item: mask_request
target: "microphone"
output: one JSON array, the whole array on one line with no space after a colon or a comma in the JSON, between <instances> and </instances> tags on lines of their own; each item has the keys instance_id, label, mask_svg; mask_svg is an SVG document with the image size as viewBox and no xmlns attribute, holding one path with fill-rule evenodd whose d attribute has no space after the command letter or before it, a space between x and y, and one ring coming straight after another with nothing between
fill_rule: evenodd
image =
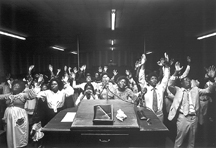
<instances>
[{"instance_id":1,"label":"microphone","mask_svg":"<svg viewBox=\"0 0 216 148\"><path fill-rule=\"evenodd\" d=\"M109 82L105 81L104 89L106 89L106 100L108 100L108 90Z\"/></svg>"},{"instance_id":2,"label":"microphone","mask_svg":"<svg viewBox=\"0 0 216 148\"><path fill-rule=\"evenodd\" d=\"M106 88L107 90L109 86L109 85L108 81L105 86Z\"/></svg>"},{"instance_id":3,"label":"microphone","mask_svg":"<svg viewBox=\"0 0 216 148\"><path fill-rule=\"evenodd\" d=\"M109 85L109 83L107 82L105 82L103 88L103 89L107 89Z\"/></svg>"}]
</instances>

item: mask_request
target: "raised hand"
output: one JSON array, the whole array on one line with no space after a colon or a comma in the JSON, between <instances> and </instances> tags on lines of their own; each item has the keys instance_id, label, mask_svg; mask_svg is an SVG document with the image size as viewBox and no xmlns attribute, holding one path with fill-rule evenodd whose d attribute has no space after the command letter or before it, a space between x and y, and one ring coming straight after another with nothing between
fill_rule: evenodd
<instances>
[{"instance_id":1,"label":"raised hand","mask_svg":"<svg viewBox=\"0 0 216 148\"><path fill-rule=\"evenodd\" d=\"M84 69L84 65L82 65L80 69L82 72Z\"/></svg>"},{"instance_id":2,"label":"raised hand","mask_svg":"<svg viewBox=\"0 0 216 148\"><path fill-rule=\"evenodd\" d=\"M43 74L40 74L38 78L38 84L41 84L43 80Z\"/></svg>"},{"instance_id":3,"label":"raised hand","mask_svg":"<svg viewBox=\"0 0 216 148\"><path fill-rule=\"evenodd\" d=\"M40 74L35 74L35 77L38 78L39 78Z\"/></svg>"},{"instance_id":4,"label":"raised hand","mask_svg":"<svg viewBox=\"0 0 216 148\"><path fill-rule=\"evenodd\" d=\"M164 53L165 61L168 62L169 62L169 57L167 53Z\"/></svg>"},{"instance_id":5,"label":"raised hand","mask_svg":"<svg viewBox=\"0 0 216 148\"><path fill-rule=\"evenodd\" d=\"M69 78L68 74L66 74L66 76L65 74L63 78L62 76L62 80L63 84L66 84L68 82Z\"/></svg>"},{"instance_id":6,"label":"raised hand","mask_svg":"<svg viewBox=\"0 0 216 148\"><path fill-rule=\"evenodd\" d=\"M73 69L73 73L77 74L76 73L78 72L77 67L74 67Z\"/></svg>"},{"instance_id":7,"label":"raised hand","mask_svg":"<svg viewBox=\"0 0 216 148\"><path fill-rule=\"evenodd\" d=\"M101 74L102 71L102 69L101 65L98 69L98 70Z\"/></svg>"},{"instance_id":8,"label":"raised hand","mask_svg":"<svg viewBox=\"0 0 216 148\"><path fill-rule=\"evenodd\" d=\"M67 69L67 66L64 66L64 70L66 73Z\"/></svg>"},{"instance_id":9,"label":"raised hand","mask_svg":"<svg viewBox=\"0 0 216 148\"><path fill-rule=\"evenodd\" d=\"M13 80L12 82L9 78L7 81L8 85L9 83L9 88L13 88L12 87Z\"/></svg>"},{"instance_id":10,"label":"raised hand","mask_svg":"<svg viewBox=\"0 0 216 148\"><path fill-rule=\"evenodd\" d=\"M76 76L74 72L71 73L71 78L74 79L75 79L75 75Z\"/></svg>"},{"instance_id":11,"label":"raised hand","mask_svg":"<svg viewBox=\"0 0 216 148\"><path fill-rule=\"evenodd\" d=\"M138 68L140 63L138 62L140 61L136 61L135 65L135 69L137 69Z\"/></svg>"},{"instance_id":12,"label":"raised hand","mask_svg":"<svg viewBox=\"0 0 216 148\"><path fill-rule=\"evenodd\" d=\"M107 72L108 68L107 66L104 66L104 72Z\"/></svg>"},{"instance_id":13,"label":"raised hand","mask_svg":"<svg viewBox=\"0 0 216 148\"><path fill-rule=\"evenodd\" d=\"M56 75L58 75L61 71L61 69L57 69L57 71Z\"/></svg>"},{"instance_id":14,"label":"raised hand","mask_svg":"<svg viewBox=\"0 0 216 148\"><path fill-rule=\"evenodd\" d=\"M163 66L168 67L170 66L169 59L169 57L167 53L164 53L164 61Z\"/></svg>"},{"instance_id":15,"label":"raised hand","mask_svg":"<svg viewBox=\"0 0 216 148\"><path fill-rule=\"evenodd\" d=\"M128 77L129 74L129 70L126 70L125 72Z\"/></svg>"},{"instance_id":16,"label":"raised hand","mask_svg":"<svg viewBox=\"0 0 216 148\"><path fill-rule=\"evenodd\" d=\"M86 70L86 65L83 65L83 70Z\"/></svg>"},{"instance_id":17,"label":"raised hand","mask_svg":"<svg viewBox=\"0 0 216 148\"><path fill-rule=\"evenodd\" d=\"M170 61L170 66L174 64L175 60L172 58Z\"/></svg>"},{"instance_id":18,"label":"raised hand","mask_svg":"<svg viewBox=\"0 0 216 148\"><path fill-rule=\"evenodd\" d=\"M53 66L49 64L49 69L52 73L53 69Z\"/></svg>"},{"instance_id":19,"label":"raised hand","mask_svg":"<svg viewBox=\"0 0 216 148\"><path fill-rule=\"evenodd\" d=\"M146 55L144 54L142 54L141 59L140 63L141 62L140 64L142 65L145 64L145 63L147 59L146 60Z\"/></svg>"},{"instance_id":20,"label":"raised hand","mask_svg":"<svg viewBox=\"0 0 216 148\"><path fill-rule=\"evenodd\" d=\"M177 61L175 64L175 69L178 73L179 72L184 68L182 67L184 66L180 67L180 63Z\"/></svg>"},{"instance_id":21,"label":"raised hand","mask_svg":"<svg viewBox=\"0 0 216 148\"><path fill-rule=\"evenodd\" d=\"M71 69L73 68L69 67L68 68L68 72L71 73Z\"/></svg>"},{"instance_id":22,"label":"raised hand","mask_svg":"<svg viewBox=\"0 0 216 148\"><path fill-rule=\"evenodd\" d=\"M214 65L210 66L207 70L207 76L211 78L214 78L215 77L216 69Z\"/></svg>"},{"instance_id":23,"label":"raised hand","mask_svg":"<svg viewBox=\"0 0 216 148\"><path fill-rule=\"evenodd\" d=\"M29 68L29 72L31 72L34 67L34 65L31 65Z\"/></svg>"},{"instance_id":24,"label":"raised hand","mask_svg":"<svg viewBox=\"0 0 216 148\"><path fill-rule=\"evenodd\" d=\"M162 58L157 62L158 65L162 67L164 64L165 60L166 59Z\"/></svg>"},{"instance_id":25,"label":"raised hand","mask_svg":"<svg viewBox=\"0 0 216 148\"><path fill-rule=\"evenodd\" d=\"M113 74L115 77L118 73L118 71L117 70L113 70Z\"/></svg>"},{"instance_id":26,"label":"raised hand","mask_svg":"<svg viewBox=\"0 0 216 148\"><path fill-rule=\"evenodd\" d=\"M187 57L187 61L189 65L191 63L191 59L188 55Z\"/></svg>"}]
</instances>

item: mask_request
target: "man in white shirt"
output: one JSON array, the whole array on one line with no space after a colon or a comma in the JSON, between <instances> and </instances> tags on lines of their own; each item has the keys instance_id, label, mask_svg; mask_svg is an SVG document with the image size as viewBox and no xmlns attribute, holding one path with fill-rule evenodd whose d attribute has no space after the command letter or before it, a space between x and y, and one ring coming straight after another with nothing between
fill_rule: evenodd
<instances>
[{"instance_id":1,"label":"man in white shirt","mask_svg":"<svg viewBox=\"0 0 216 148\"><path fill-rule=\"evenodd\" d=\"M159 84L158 81L158 77L156 73L152 73L148 75L147 80L146 79L145 70L144 66L146 61L146 57L144 53L142 56L141 61L141 68L139 74L139 84L142 90L144 90L145 87L147 90L147 91L144 97L145 99L145 103L146 107L152 110L163 123L164 114L163 116L163 105L164 93L166 89L170 74L169 62L169 58L167 54L165 52L165 58L162 63L164 67L164 72L162 81Z\"/></svg>"}]
</instances>

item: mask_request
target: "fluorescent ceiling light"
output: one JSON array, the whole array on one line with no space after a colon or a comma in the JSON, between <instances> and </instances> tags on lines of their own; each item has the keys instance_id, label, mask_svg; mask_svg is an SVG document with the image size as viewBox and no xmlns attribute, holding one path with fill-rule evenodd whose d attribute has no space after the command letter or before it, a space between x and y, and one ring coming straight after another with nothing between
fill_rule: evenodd
<instances>
[{"instance_id":1,"label":"fluorescent ceiling light","mask_svg":"<svg viewBox=\"0 0 216 148\"><path fill-rule=\"evenodd\" d=\"M154 52L150 51L147 51L146 54L152 54Z\"/></svg>"},{"instance_id":2,"label":"fluorescent ceiling light","mask_svg":"<svg viewBox=\"0 0 216 148\"><path fill-rule=\"evenodd\" d=\"M114 45L114 40L111 40L111 45Z\"/></svg>"},{"instance_id":3,"label":"fluorescent ceiling light","mask_svg":"<svg viewBox=\"0 0 216 148\"><path fill-rule=\"evenodd\" d=\"M52 46L53 49L64 51L64 48L62 47L56 46Z\"/></svg>"},{"instance_id":4,"label":"fluorescent ceiling light","mask_svg":"<svg viewBox=\"0 0 216 148\"><path fill-rule=\"evenodd\" d=\"M116 15L116 10L114 9L112 9L111 14L111 30L115 30L115 21L116 17L115 19Z\"/></svg>"},{"instance_id":5,"label":"fluorescent ceiling light","mask_svg":"<svg viewBox=\"0 0 216 148\"><path fill-rule=\"evenodd\" d=\"M196 38L199 40L206 38L211 37L216 35L216 32L209 34Z\"/></svg>"},{"instance_id":6,"label":"fluorescent ceiling light","mask_svg":"<svg viewBox=\"0 0 216 148\"><path fill-rule=\"evenodd\" d=\"M77 54L77 51L73 51L70 53L74 54Z\"/></svg>"},{"instance_id":7,"label":"fluorescent ceiling light","mask_svg":"<svg viewBox=\"0 0 216 148\"><path fill-rule=\"evenodd\" d=\"M26 40L26 38L21 36L9 33L2 31L0 31L0 34L11 37L16 38L22 40Z\"/></svg>"}]
</instances>

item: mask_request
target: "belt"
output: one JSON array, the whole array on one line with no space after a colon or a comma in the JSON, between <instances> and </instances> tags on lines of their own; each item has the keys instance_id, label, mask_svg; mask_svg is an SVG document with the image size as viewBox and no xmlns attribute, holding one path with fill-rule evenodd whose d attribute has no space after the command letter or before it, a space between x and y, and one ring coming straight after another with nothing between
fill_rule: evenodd
<instances>
[{"instance_id":1,"label":"belt","mask_svg":"<svg viewBox=\"0 0 216 148\"><path fill-rule=\"evenodd\" d=\"M194 113L192 114L187 114L186 117L189 116L196 116L196 114ZM183 113L179 111L179 113L185 115Z\"/></svg>"},{"instance_id":2,"label":"belt","mask_svg":"<svg viewBox=\"0 0 216 148\"><path fill-rule=\"evenodd\" d=\"M209 99L205 99L201 100L200 98L200 101L205 102L209 101Z\"/></svg>"}]
</instances>

